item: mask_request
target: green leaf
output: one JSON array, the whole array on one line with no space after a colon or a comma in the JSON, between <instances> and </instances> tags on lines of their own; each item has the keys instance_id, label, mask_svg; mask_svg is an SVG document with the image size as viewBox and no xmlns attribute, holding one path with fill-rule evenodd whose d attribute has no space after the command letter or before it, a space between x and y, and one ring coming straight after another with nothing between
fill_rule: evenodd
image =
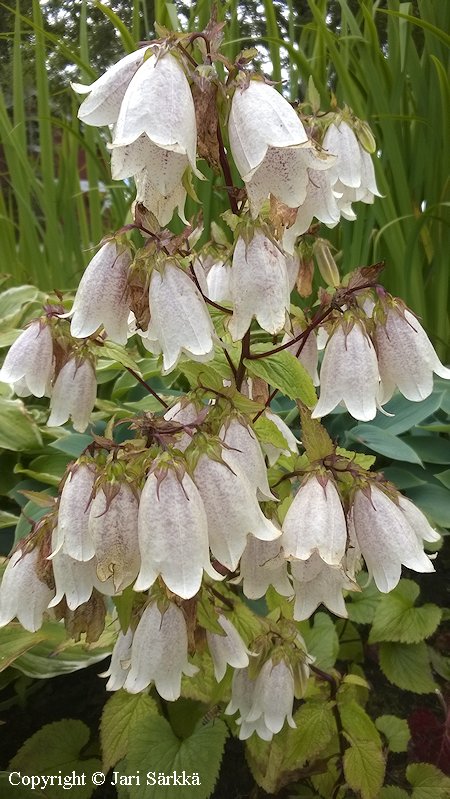
<instances>
[{"instance_id":1,"label":"green leaf","mask_svg":"<svg viewBox=\"0 0 450 799\"><path fill-rule=\"evenodd\" d=\"M150 714L158 714L158 708L155 700L145 693L133 695L121 690L113 695L106 703L103 710L100 727L100 738L102 750L103 767L106 772L127 755L130 736L135 724L139 723Z\"/></svg>"},{"instance_id":2,"label":"green leaf","mask_svg":"<svg viewBox=\"0 0 450 799\"><path fill-rule=\"evenodd\" d=\"M389 681L404 690L408 690L420 694L434 692L437 687L432 676L426 644L422 642L417 644L387 643L380 643L379 654L379 660L381 669Z\"/></svg>"},{"instance_id":3,"label":"green leaf","mask_svg":"<svg viewBox=\"0 0 450 799\"><path fill-rule=\"evenodd\" d=\"M395 753L406 752L411 735L407 721L396 716L387 714L378 717L375 722L377 729L384 734L388 742L390 751Z\"/></svg>"},{"instance_id":4,"label":"green leaf","mask_svg":"<svg viewBox=\"0 0 450 799\"><path fill-rule=\"evenodd\" d=\"M403 789L393 785L389 785L382 787L378 795L377 799L409 799L409 794Z\"/></svg>"},{"instance_id":5,"label":"green leaf","mask_svg":"<svg viewBox=\"0 0 450 799\"><path fill-rule=\"evenodd\" d=\"M411 463L416 463L420 465L422 462L416 451L401 439L393 435L389 432L368 424L359 424L349 430L347 435L350 440L363 444L371 450L394 460L399 460Z\"/></svg>"},{"instance_id":6,"label":"green leaf","mask_svg":"<svg viewBox=\"0 0 450 799\"><path fill-rule=\"evenodd\" d=\"M102 358L110 358L113 362L118 363L127 368L131 369L140 376L142 376L139 366L126 349L126 348L114 342L107 340L102 346L100 351L101 351Z\"/></svg>"},{"instance_id":7,"label":"green leaf","mask_svg":"<svg viewBox=\"0 0 450 799\"><path fill-rule=\"evenodd\" d=\"M327 745L336 731L336 723L333 713L333 703L321 701L309 701L304 703L294 715L294 719L297 725L297 729L289 729L285 748L286 765L294 768L302 766L306 762L314 759Z\"/></svg>"},{"instance_id":8,"label":"green leaf","mask_svg":"<svg viewBox=\"0 0 450 799\"><path fill-rule=\"evenodd\" d=\"M450 461L450 440L434 435L421 435L413 436L404 436L406 442L414 449L421 460L428 463L449 465Z\"/></svg>"},{"instance_id":9,"label":"green leaf","mask_svg":"<svg viewBox=\"0 0 450 799\"><path fill-rule=\"evenodd\" d=\"M370 644L382 641L394 641L411 644L418 643L433 634L441 620L441 609L436 605L428 603L420 607L414 607L415 602L419 595L419 587L414 581L402 579L393 591L382 596L377 606L372 628L369 637Z\"/></svg>"},{"instance_id":10,"label":"green leaf","mask_svg":"<svg viewBox=\"0 0 450 799\"><path fill-rule=\"evenodd\" d=\"M282 778L286 778L286 771L284 768L284 762L286 751L286 727L284 727L280 733L269 742L264 741L254 734L246 741L246 758L254 778L258 785L262 787L265 792L272 794L277 794L281 786Z\"/></svg>"},{"instance_id":11,"label":"green leaf","mask_svg":"<svg viewBox=\"0 0 450 799\"><path fill-rule=\"evenodd\" d=\"M15 526L20 518L13 514L6 511L0 510L0 529L12 527L16 527Z\"/></svg>"},{"instance_id":12,"label":"green leaf","mask_svg":"<svg viewBox=\"0 0 450 799\"><path fill-rule=\"evenodd\" d=\"M61 776L86 773L85 785L77 786L76 791L77 799L89 799L95 789L91 779L93 773L101 768L99 759L80 760L80 753L88 742L90 735L89 729L81 720L65 719L44 726L27 740L10 762L9 769L28 775L56 775L61 772ZM55 785L47 785L45 791L49 799L61 799L61 786Z\"/></svg>"},{"instance_id":13,"label":"green leaf","mask_svg":"<svg viewBox=\"0 0 450 799\"><path fill-rule=\"evenodd\" d=\"M360 793L362 799L374 799L377 797L383 782L385 771L385 764L381 750L374 742L369 740L369 741L353 743L345 751L343 760L344 774L348 784L353 790Z\"/></svg>"},{"instance_id":14,"label":"green leaf","mask_svg":"<svg viewBox=\"0 0 450 799\"><path fill-rule=\"evenodd\" d=\"M355 625L347 619L337 619L335 623L336 630L339 637L339 646L338 659L349 661L356 663L363 663L365 658L363 645L361 637Z\"/></svg>"},{"instance_id":15,"label":"green leaf","mask_svg":"<svg viewBox=\"0 0 450 799\"><path fill-rule=\"evenodd\" d=\"M71 460L70 456L55 453L50 455L43 455L36 458L30 463L28 468L24 468L18 463L14 469L15 473L23 474L33 478L39 482L55 486L58 486L68 464Z\"/></svg>"},{"instance_id":16,"label":"green leaf","mask_svg":"<svg viewBox=\"0 0 450 799\"><path fill-rule=\"evenodd\" d=\"M287 442L280 430L274 422L263 414L256 421L253 426L254 430L259 441L271 444L279 449L284 450L288 448Z\"/></svg>"},{"instance_id":17,"label":"green leaf","mask_svg":"<svg viewBox=\"0 0 450 799\"><path fill-rule=\"evenodd\" d=\"M42 447L42 438L38 427L32 418L28 413L24 404L20 399L10 400L11 399L0 398L0 448L15 451L33 451Z\"/></svg>"},{"instance_id":18,"label":"green leaf","mask_svg":"<svg viewBox=\"0 0 450 799\"><path fill-rule=\"evenodd\" d=\"M355 592L350 593L347 599L347 608L349 619L358 624L368 624L372 623L381 594L378 590L373 580L367 584L368 576L366 573L359 573L358 580L359 584L363 586L361 593Z\"/></svg>"},{"instance_id":19,"label":"green leaf","mask_svg":"<svg viewBox=\"0 0 450 799\"><path fill-rule=\"evenodd\" d=\"M51 443L49 446L69 455L73 458L77 458L92 442L93 440L92 436L85 434L74 433L66 435Z\"/></svg>"},{"instance_id":20,"label":"green leaf","mask_svg":"<svg viewBox=\"0 0 450 799\"><path fill-rule=\"evenodd\" d=\"M442 399L442 391L434 391L429 397L420 402L410 402L399 393L383 407L387 412L395 415L393 416L388 416L378 413L373 425L381 429L387 430L393 435L399 435L406 432L423 421L431 416L440 408Z\"/></svg>"},{"instance_id":21,"label":"green leaf","mask_svg":"<svg viewBox=\"0 0 450 799\"><path fill-rule=\"evenodd\" d=\"M401 490L411 488L411 487L423 485L426 481L426 472L421 471L424 476L423 478L413 473L409 470L401 466L394 466L389 466L383 469L383 473L387 479L391 481Z\"/></svg>"},{"instance_id":22,"label":"green leaf","mask_svg":"<svg viewBox=\"0 0 450 799\"><path fill-rule=\"evenodd\" d=\"M312 380L305 368L290 352L282 351L260 359L244 359L244 363L251 375L262 378L271 386L278 389L289 398L295 400L299 399L309 407L313 407L317 401L317 397Z\"/></svg>"},{"instance_id":23,"label":"green leaf","mask_svg":"<svg viewBox=\"0 0 450 799\"><path fill-rule=\"evenodd\" d=\"M313 626L311 628L308 622L300 622L298 626L306 644L308 652L315 657L315 665L325 670L331 669L334 665L336 661L339 649L339 639L333 622L329 616L322 612L314 614Z\"/></svg>"},{"instance_id":24,"label":"green leaf","mask_svg":"<svg viewBox=\"0 0 450 799\"><path fill-rule=\"evenodd\" d=\"M406 770L406 776L408 780L413 787L412 799L447 799L450 794L450 778L435 766L427 763L413 763L408 766Z\"/></svg>"},{"instance_id":25,"label":"green leaf","mask_svg":"<svg viewBox=\"0 0 450 799\"><path fill-rule=\"evenodd\" d=\"M372 720L361 705L354 700L346 701L344 696L338 695L341 720L344 731L346 732L352 743L359 743L370 742L376 745L377 748L381 750L381 741L380 736Z\"/></svg>"},{"instance_id":26,"label":"green leaf","mask_svg":"<svg viewBox=\"0 0 450 799\"><path fill-rule=\"evenodd\" d=\"M41 641L45 637L42 632L32 633L25 631L19 624L11 623L8 626L0 630L0 671L4 670L14 663L17 658Z\"/></svg>"},{"instance_id":27,"label":"green leaf","mask_svg":"<svg viewBox=\"0 0 450 799\"><path fill-rule=\"evenodd\" d=\"M409 498L428 516L437 524L443 527L450 527L450 493L446 488L436 485L428 484L409 489L407 493Z\"/></svg>"},{"instance_id":28,"label":"green leaf","mask_svg":"<svg viewBox=\"0 0 450 799\"><path fill-rule=\"evenodd\" d=\"M207 799L212 792L218 776L223 750L228 732L226 725L221 720L217 720L212 724L198 727L190 737L181 740L177 737L166 719L157 715L149 715L131 730L125 770L131 775L141 772L154 772L157 781L159 772L168 775L185 771L187 775L197 774L202 785L186 786L181 789L168 785L145 785L129 787L130 799L174 799L175 794L183 799L190 796L200 799Z\"/></svg>"},{"instance_id":29,"label":"green leaf","mask_svg":"<svg viewBox=\"0 0 450 799\"><path fill-rule=\"evenodd\" d=\"M450 489L450 469L447 469L435 475L436 479L437 479L448 489Z\"/></svg>"},{"instance_id":30,"label":"green leaf","mask_svg":"<svg viewBox=\"0 0 450 799\"><path fill-rule=\"evenodd\" d=\"M348 450L342 447L336 447L336 454L341 455L349 459L357 464L366 470L370 470L376 460L376 456L369 455L362 453L358 453L351 450Z\"/></svg>"},{"instance_id":31,"label":"green leaf","mask_svg":"<svg viewBox=\"0 0 450 799\"><path fill-rule=\"evenodd\" d=\"M299 407L302 435L302 442L307 456L310 461L319 460L324 458L333 453L334 448L334 444L327 431L318 419L311 418L311 413L302 404Z\"/></svg>"}]
</instances>

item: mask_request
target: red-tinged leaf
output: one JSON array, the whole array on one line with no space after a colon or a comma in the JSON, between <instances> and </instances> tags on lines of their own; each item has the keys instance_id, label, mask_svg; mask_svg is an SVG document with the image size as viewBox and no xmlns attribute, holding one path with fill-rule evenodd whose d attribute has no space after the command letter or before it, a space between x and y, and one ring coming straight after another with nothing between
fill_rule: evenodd
<instances>
[{"instance_id":1,"label":"red-tinged leaf","mask_svg":"<svg viewBox=\"0 0 450 799\"><path fill-rule=\"evenodd\" d=\"M439 716L428 708L423 707L415 711L409 716L408 721L411 733L411 760L430 763L441 769L445 774L450 775L450 709L445 719L443 713Z\"/></svg>"}]
</instances>

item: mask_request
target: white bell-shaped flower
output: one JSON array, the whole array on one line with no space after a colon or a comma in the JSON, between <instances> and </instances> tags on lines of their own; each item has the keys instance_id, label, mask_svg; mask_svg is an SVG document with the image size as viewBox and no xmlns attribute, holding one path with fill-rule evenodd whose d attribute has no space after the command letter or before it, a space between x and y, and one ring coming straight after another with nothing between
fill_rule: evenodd
<instances>
[{"instance_id":1,"label":"white bell-shaped flower","mask_svg":"<svg viewBox=\"0 0 450 799\"><path fill-rule=\"evenodd\" d=\"M131 650L133 635L131 628L124 633L120 630L112 651L110 666L107 671L98 676L109 678L106 686L106 690L111 691L120 690L124 684L131 666Z\"/></svg>"},{"instance_id":2,"label":"white bell-shaped flower","mask_svg":"<svg viewBox=\"0 0 450 799\"><path fill-rule=\"evenodd\" d=\"M94 559L87 561L75 560L61 550L52 556L52 566L56 593L48 607L55 607L65 596L68 608L74 610L89 600L93 590L96 572ZM55 548L57 534L55 530L52 539L52 543Z\"/></svg>"},{"instance_id":3,"label":"white bell-shaped flower","mask_svg":"<svg viewBox=\"0 0 450 799\"><path fill-rule=\"evenodd\" d=\"M0 372L0 381L12 384L19 383L19 391L22 386L22 394L26 396L32 394L37 397L43 397L50 383L53 372L53 342L50 327L39 320L35 320L22 332L12 345L7 354ZM23 394L27 389L27 394Z\"/></svg>"},{"instance_id":4,"label":"white bell-shaped flower","mask_svg":"<svg viewBox=\"0 0 450 799\"><path fill-rule=\"evenodd\" d=\"M37 564L39 556L39 548L35 547L32 551L23 554L21 549L15 550L8 562L0 586L0 627L4 626L17 617L22 627L31 632L35 632L42 626L44 614L55 592L49 588L46 583L40 580L37 574Z\"/></svg>"},{"instance_id":5,"label":"white bell-shaped flower","mask_svg":"<svg viewBox=\"0 0 450 799\"><path fill-rule=\"evenodd\" d=\"M336 199L336 203L343 217L352 221L357 217L351 207L351 202L360 201L371 204L376 196L381 196L376 184L373 162L369 153L362 147L350 125L342 119L337 125L333 123L328 127L323 142L323 148L328 152L337 156L336 161L332 164L329 173Z\"/></svg>"},{"instance_id":6,"label":"white bell-shaped flower","mask_svg":"<svg viewBox=\"0 0 450 799\"><path fill-rule=\"evenodd\" d=\"M218 303L227 302L231 302L230 281L231 269L230 265L221 261L216 261L210 268L206 275L207 287L207 294L208 298Z\"/></svg>"},{"instance_id":7,"label":"white bell-shaped flower","mask_svg":"<svg viewBox=\"0 0 450 799\"><path fill-rule=\"evenodd\" d=\"M131 255L128 249L121 248L116 241L110 241L103 245L98 252L90 262L79 284L72 309L71 333L74 337L83 338L90 336L102 325L105 329L108 337L118 344L126 344L128 337L129 298L127 285L128 271L131 261Z\"/></svg>"},{"instance_id":8,"label":"white bell-shaped flower","mask_svg":"<svg viewBox=\"0 0 450 799\"><path fill-rule=\"evenodd\" d=\"M351 513L358 544L370 574L381 592L387 593L395 587L400 579L402 564L416 572L434 572L433 564L423 550L422 542L419 542L415 528L411 525L401 506L397 505L393 500L376 485L370 485L370 492L358 489L355 494Z\"/></svg>"},{"instance_id":9,"label":"white bell-shaped flower","mask_svg":"<svg viewBox=\"0 0 450 799\"><path fill-rule=\"evenodd\" d=\"M280 531L263 514L255 496L254 489L244 472L235 464L231 467L202 455L199 460L194 473L194 480L200 492L207 515L209 542L211 550L218 561L232 571L234 571L245 548L248 534L252 534L257 538L264 540L272 540L280 537Z\"/></svg>"},{"instance_id":10,"label":"white bell-shaped flower","mask_svg":"<svg viewBox=\"0 0 450 799\"><path fill-rule=\"evenodd\" d=\"M248 599L258 599L265 595L271 584L278 593L284 596L293 596L293 589L287 575L287 562L281 547L280 539L273 541L262 541L250 535L240 561L240 575L239 580L242 584L243 592Z\"/></svg>"},{"instance_id":11,"label":"white bell-shaped flower","mask_svg":"<svg viewBox=\"0 0 450 799\"><path fill-rule=\"evenodd\" d=\"M233 675L232 684L232 692L231 699L225 710L226 715L232 715L238 711L240 714L236 722L239 726L239 736L240 740L247 740L255 731L262 740L269 741L273 738L273 734L267 727L262 716L253 722L248 722L247 718L252 706L253 697L256 684L256 680L250 678L247 668L235 670Z\"/></svg>"},{"instance_id":12,"label":"white bell-shaped flower","mask_svg":"<svg viewBox=\"0 0 450 799\"><path fill-rule=\"evenodd\" d=\"M86 359L80 361L75 356L68 360L59 373L54 384L50 404L51 413L47 422L47 426L59 426L65 424L71 416L74 429L79 432L84 432L89 423L91 413L95 404L97 387L95 371L90 361Z\"/></svg>"},{"instance_id":13,"label":"white bell-shaped flower","mask_svg":"<svg viewBox=\"0 0 450 799\"><path fill-rule=\"evenodd\" d=\"M285 256L272 241L265 236L262 230L256 229L251 241L247 244L242 237L238 238L234 251L230 279L230 289L233 305L233 315L229 323L229 330L234 341L240 340L247 331L254 316L262 328L272 334L279 333L284 327L290 303L289 281Z\"/></svg>"},{"instance_id":14,"label":"white bell-shaped flower","mask_svg":"<svg viewBox=\"0 0 450 799\"><path fill-rule=\"evenodd\" d=\"M326 564L339 566L345 554L347 539L347 528L345 516L340 497L335 485L331 479L319 479L316 475L312 475L303 482L287 512L282 526L283 532L281 543L286 557L301 560L308 560L315 551Z\"/></svg>"},{"instance_id":15,"label":"white bell-shaped flower","mask_svg":"<svg viewBox=\"0 0 450 799\"><path fill-rule=\"evenodd\" d=\"M312 414L312 418L320 418L329 413L342 402L353 417L362 421L372 420L376 416L379 393L379 376L377 356L371 340L360 322L355 322L348 332L340 323L327 342L320 372L320 398Z\"/></svg>"},{"instance_id":16,"label":"white bell-shaped flower","mask_svg":"<svg viewBox=\"0 0 450 799\"><path fill-rule=\"evenodd\" d=\"M121 104L132 77L142 64L145 56L146 48L142 48L127 55L110 68L98 79L94 83L87 85L72 83L72 88L79 94L88 94L87 98L82 102L78 111L78 116L86 125L99 126L114 124L117 120Z\"/></svg>"},{"instance_id":17,"label":"white bell-shaped flower","mask_svg":"<svg viewBox=\"0 0 450 799\"><path fill-rule=\"evenodd\" d=\"M276 89L261 81L251 81L246 85L237 88L232 101L228 128L232 154L239 172L246 185L252 214L255 218L270 193L288 207L297 207L304 201L308 179L308 168L325 169L329 166L326 156L321 156L312 145L299 118L294 110Z\"/></svg>"},{"instance_id":18,"label":"white bell-shaped flower","mask_svg":"<svg viewBox=\"0 0 450 799\"><path fill-rule=\"evenodd\" d=\"M424 541L435 543L441 540L441 535L434 529L430 525L426 517L418 507L410 500L403 496L399 495L399 505L405 516L408 522L415 532L420 545Z\"/></svg>"},{"instance_id":19,"label":"white bell-shaped flower","mask_svg":"<svg viewBox=\"0 0 450 799\"><path fill-rule=\"evenodd\" d=\"M401 393L410 401L421 401L431 394L433 387L433 372L446 379L450 379L450 370L442 365L426 333L414 315L407 308L402 312L401 308L389 307L384 324L376 324L375 339L383 391L383 402L387 402L397 386Z\"/></svg>"},{"instance_id":20,"label":"white bell-shaped flower","mask_svg":"<svg viewBox=\"0 0 450 799\"><path fill-rule=\"evenodd\" d=\"M131 650L131 667L124 684L124 689L131 693L138 693L154 682L156 689L162 698L168 701L174 701L179 698L181 691L181 675L193 676L199 669L188 663L188 643L186 623L182 612L173 602L161 613L156 603L151 603L144 611L134 634Z\"/></svg>"},{"instance_id":21,"label":"white bell-shaped flower","mask_svg":"<svg viewBox=\"0 0 450 799\"><path fill-rule=\"evenodd\" d=\"M318 386L320 382L318 372L318 353L317 338L313 330L307 335L306 342L297 342L286 349L300 361L305 368L312 379L315 386ZM292 326L292 334L286 334L283 339L282 344L286 343L292 338L296 338L305 328L295 319ZM296 355L302 343L300 355Z\"/></svg>"},{"instance_id":22,"label":"white bell-shaped flower","mask_svg":"<svg viewBox=\"0 0 450 799\"><path fill-rule=\"evenodd\" d=\"M98 491L91 504L89 516L89 531L94 545L97 564L96 569L99 580L104 583L111 577L116 591L120 592L132 583L138 574L140 566L140 556L138 538L138 510L139 504L136 495L127 483L121 482L117 493L113 490L109 493L102 490ZM115 487L106 486L107 489Z\"/></svg>"},{"instance_id":23,"label":"white bell-shaped flower","mask_svg":"<svg viewBox=\"0 0 450 799\"><path fill-rule=\"evenodd\" d=\"M136 203L142 203L157 219L160 225L164 227L169 224L176 209L181 220L187 224L184 214L184 210L187 193L182 183L183 174L186 167L186 157L173 153L169 153L155 146L149 159L149 165L134 175L136 190ZM115 156L118 151L113 151L112 161L113 169L117 162Z\"/></svg>"},{"instance_id":24,"label":"white bell-shaped flower","mask_svg":"<svg viewBox=\"0 0 450 799\"><path fill-rule=\"evenodd\" d=\"M232 623L225 615L219 614L217 621L224 631L224 636L207 630L206 633L207 644L213 661L215 677L217 682L221 682L226 673L227 663L236 669L241 669L249 666L249 653L241 637Z\"/></svg>"},{"instance_id":25,"label":"white bell-shaped flower","mask_svg":"<svg viewBox=\"0 0 450 799\"><path fill-rule=\"evenodd\" d=\"M190 476L185 472L182 476L177 474L174 469L168 468L166 474L161 476L153 472L148 476L141 495L139 510L139 542L141 554L141 568L133 590L142 591L152 586L159 574L172 592L185 599L193 597L200 588L204 569L212 578L221 579L209 562L208 531L206 513L199 491Z\"/></svg>"},{"instance_id":26,"label":"white bell-shaped flower","mask_svg":"<svg viewBox=\"0 0 450 799\"><path fill-rule=\"evenodd\" d=\"M286 252L292 253L297 238L308 230L312 223L314 218L332 228L338 224L341 215L333 189L329 171L320 171L313 169L308 169L308 180L305 199L299 206L294 223L285 232L283 236L283 247Z\"/></svg>"},{"instance_id":27,"label":"white bell-shaped flower","mask_svg":"<svg viewBox=\"0 0 450 799\"><path fill-rule=\"evenodd\" d=\"M266 467L261 447L254 433L249 426L236 418L232 418L227 425L222 427L219 436L226 445L222 452L222 458L233 470L234 464L247 475L259 500L276 500L269 487Z\"/></svg>"},{"instance_id":28,"label":"white bell-shaped flower","mask_svg":"<svg viewBox=\"0 0 450 799\"><path fill-rule=\"evenodd\" d=\"M319 605L323 604L334 614L341 617L347 618L348 614L342 592L344 590L360 590L358 584L349 578L342 567L328 565L323 561L318 553L314 552L307 561L291 561L291 571L295 593L294 620L301 621L309 618Z\"/></svg>"},{"instance_id":29,"label":"white bell-shaped flower","mask_svg":"<svg viewBox=\"0 0 450 799\"><path fill-rule=\"evenodd\" d=\"M53 549L53 554L61 550L72 558L81 561L89 561L95 555L95 548L89 529L89 521L90 507L93 496L94 484L97 475L94 469L83 463L72 469L64 484L59 503L57 534Z\"/></svg>"},{"instance_id":30,"label":"white bell-shaped flower","mask_svg":"<svg viewBox=\"0 0 450 799\"><path fill-rule=\"evenodd\" d=\"M153 173L152 180L161 193L167 193L171 184L173 171L177 172L180 163L184 163L184 168L189 165L196 170L196 150L197 134L194 103L188 81L181 65L172 54L157 55L153 55L147 59L133 76L124 95L116 125L111 149L115 152L113 166L113 177L117 179L129 177L148 167ZM162 192L160 180L164 183L166 190Z\"/></svg>"},{"instance_id":31,"label":"white bell-shaped flower","mask_svg":"<svg viewBox=\"0 0 450 799\"><path fill-rule=\"evenodd\" d=\"M339 179L333 186L333 192L335 196L337 205L341 215L345 219L352 221L356 220L356 215L351 206L352 202L363 202L366 204L373 204L375 197L383 197L377 187L373 163L370 154L359 144L361 160L361 185L357 188L345 186Z\"/></svg>"},{"instance_id":32,"label":"white bell-shaped flower","mask_svg":"<svg viewBox=\"0 0 450 799\"><path fill-rule=\"evenodd\" d=\"M291 668L283 659L274 664L273 660L269 659L264 664L256 680L252 701L252 705L246 717L246 721L255 722L261 717L266 727L273 734L280 732L286 719L290 727L297 728L292 716L294 697L294 676Z\"/></svg>"},{"instance_id":33,"label":"white bell-shaped flower","mask_svg":"<svg viewBox=\"0 0 450 799\"><path fill-rule=\"evenodd\" d=\"M150 340L156 339L163 353L163 373L166 374L174 369L183 353L193 360L206 361L212 358L214 353L214 329L205 303L198 289L188 275L172 262L167 261L161 274L156 268L151 274L149 293L149 300L151 319L148 333ZM152 345L144 341L150 350Z\"/></svg>"}]
</instances>

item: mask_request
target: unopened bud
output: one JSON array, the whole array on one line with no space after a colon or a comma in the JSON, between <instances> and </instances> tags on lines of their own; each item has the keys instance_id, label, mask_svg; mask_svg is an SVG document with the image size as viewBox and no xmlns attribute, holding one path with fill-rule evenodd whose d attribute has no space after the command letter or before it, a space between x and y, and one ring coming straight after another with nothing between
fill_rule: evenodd
<instances>
[{"instance_id":1,"label":"unopened bud","mask_svg":"<svg viewBox=\"0 0 450 799\"><path fill-rule=\"evenodd\" d=\"M320 273L327 286L332 286L336 287L340 285L340 275L335 261L331 253L330 247L326 241L322 239L318 239L314 246L314 253Z\"/></svg>"}]
</instances>

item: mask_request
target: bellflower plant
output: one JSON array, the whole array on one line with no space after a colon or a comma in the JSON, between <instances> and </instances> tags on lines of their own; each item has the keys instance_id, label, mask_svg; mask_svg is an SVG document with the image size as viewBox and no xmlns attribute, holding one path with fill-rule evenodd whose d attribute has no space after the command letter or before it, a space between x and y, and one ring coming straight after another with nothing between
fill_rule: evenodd
<instances>
[{"instance_id":1,"label":"bellflower plant","mask_svg":"<svg viewBox=\"0 0 450 799\"><path fill-rule=\"evenodd\" d=\"M219 760L228 733L245 742L247 761L259 785L274 796L284 791L336 799L348 794L374 799L381 796L387 746L393 737L386 715L373 724L364 706L369 688L361 660L353 670L346 666L349 639L363 651L378 646L380 665L390 680L410 687L414 651L428 665L426 639L436 631L439 615L430 603L417 608L414 584L401 567L431 577L441 538L432 506L416 507L409 482L401 495L384 463L361 451L364 441L375 441L374 451L383 458L394 437L373 434L381 411L389 421L401 400L429 401L434 373L444 380L450 377L414 313L380 285L384 263L341 265L350 229L335 248L325 237L326 229L355 218L361 203L383 202L375 181L376 145L367 123L309 82L305 98L292 103L250 64L255 54L246 50L230 60L231 46L221 49L224 24L214 18L197 34L156 29L158 37L123 58L90 86L73 85L84 98L78 114L81 124L107 127L113 180L126 180L134 198L119 230L108 231L83 274L74 297L58 288L38 309L35 299L27 307L26 324L11 345L0 372L6 412L23 416L31 432L33 460L19 459L16 469L32 479L40 472L52 487L51 493L22 489L27 502L0 585L0 626L40 633L32 649L53 629L55 663L63 650L62 627L74 641L83 658L112 656L104 674L109 697L101 725L105 769L123 762L131 775L135 762L159 755L173 776L176 764L208 762L211 740ZM198 203L195 178L211 180L211 207ZM59 471L45 470L56 447ZM435 690L430 666L424 693ZM433 671L444 670L436 656Z\"/></svg>"}]
</instances>

